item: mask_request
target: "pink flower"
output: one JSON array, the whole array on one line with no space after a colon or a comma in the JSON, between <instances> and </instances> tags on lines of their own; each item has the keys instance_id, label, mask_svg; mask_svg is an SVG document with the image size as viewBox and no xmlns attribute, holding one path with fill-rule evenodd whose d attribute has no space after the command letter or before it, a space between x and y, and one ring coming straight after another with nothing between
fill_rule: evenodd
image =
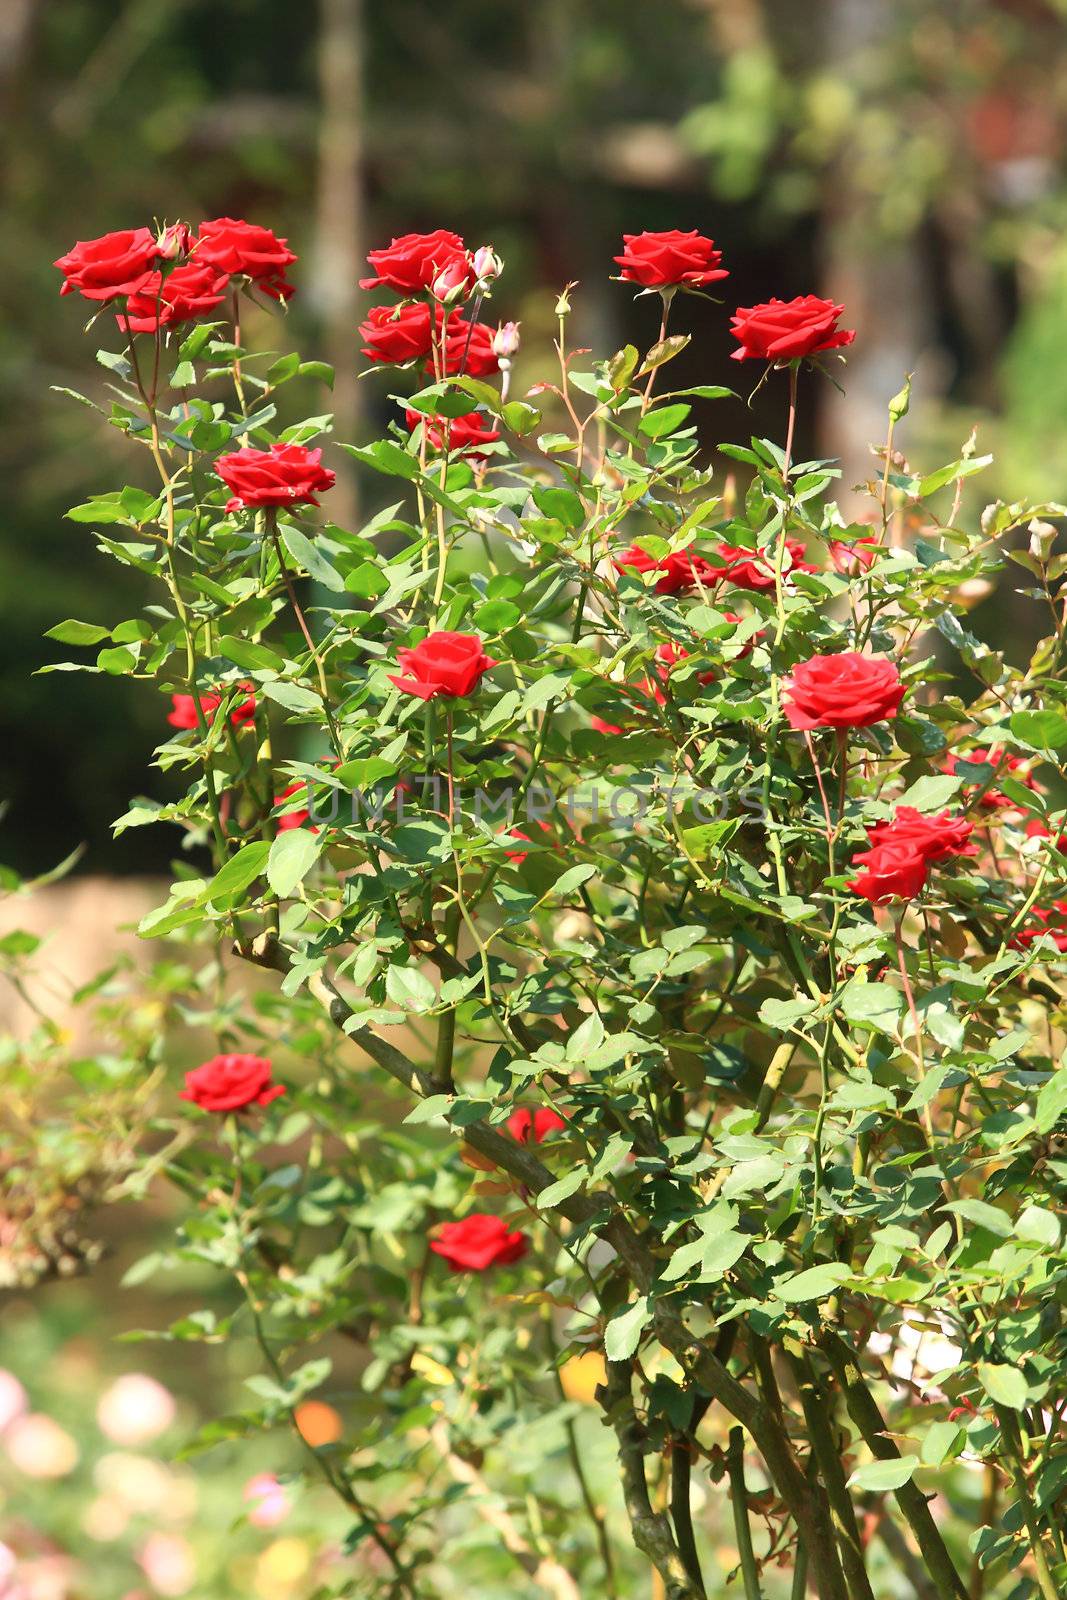
<instances>
[{"instance_id":1,"label":"pink flower","mask_svg":"<svg viewBox=\"0 0 1067 1600\"><path fill-rule=\"evenodd\" d=\"M274 1527L286 1519L291 1509L288 1492L275 1476L265 1473L253 1477L244 1485L243 1500L251 1506L247 1513L248 1520L252 1525L263 1528Z\"/></svg>"},{"instance_id":2,"label":"pink flower","mask_svg":"<svg viewBox=\"0 0 1067 1600\"><path fill-rule=\"evenodd\" d=\"M97 1422L102 1432L115 1443L127 1446L138 1446L156 1438L170 1427L176 1417L176 1406L172 1394L152 1376L139 1373L128 1373L118 1378L101 1396L96 1411Z\"/></svg>"}]
</instances>

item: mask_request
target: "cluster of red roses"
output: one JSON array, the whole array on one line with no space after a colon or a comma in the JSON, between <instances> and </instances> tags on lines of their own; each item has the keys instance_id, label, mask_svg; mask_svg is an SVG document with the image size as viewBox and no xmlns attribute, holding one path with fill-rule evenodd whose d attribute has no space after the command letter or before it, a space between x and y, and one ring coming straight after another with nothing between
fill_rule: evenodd
<instances>
[{"instance_id":1,"label":"cluster of red roses","mask_svg":"<svg viewBox=\"0 0 1067 1600\"><path fill-rule=\"evenodd\" d=\"M221 303L233 278L245 286L254 285L275 299L286 300L295 291L284 274L297 257L273 231L242 220L224 217L202 222L195 233L183 222L156 233L146 227L116 231L89 241L81 241L53 263L65 275L60 294L78 293L101 306L122 298L126 304L116 319L135 333L151 333L185 323L211 312Z\"/></svg>"},{"instance_id":2,"label":"cluster of red roses","mask_svg":"<svg viewBox=\"0 0 1067 1600\"><path fill-rule=\"evenodd\" d=\"M285 1093L285 1086L273 1083L271 1059L250 1054L218 1054L185 1074L185 1086L179 1097L209 1112L227 1115L269 1105ZM528 1237L521 1232L509 1230L503 1219L491 1214L476 1213L442 1226L430 1247L455 1270L481 1271L520 1260L528 1250ZM534 1111L522 1107L513 1112L505 1124L510 1136L520 1143L540 1143L566 1127L566 1119L547 1106Z\"/></svg>"}]
</instances>

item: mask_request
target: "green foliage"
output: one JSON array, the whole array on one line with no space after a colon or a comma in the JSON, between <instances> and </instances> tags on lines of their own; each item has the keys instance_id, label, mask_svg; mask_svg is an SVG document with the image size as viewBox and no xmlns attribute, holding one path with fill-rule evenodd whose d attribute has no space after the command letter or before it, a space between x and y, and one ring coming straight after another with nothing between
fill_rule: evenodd
<instances>
[{"instance_id":1,"label":"green foliage","mask_svg":"<svg viewBox=\"0 0 1067 1600\"><path fill-rule=\"evenodd\" d=\"M191 1449L289 1427L351 1517L349 1546L377 1552L359 1594L450 1594L442 1570L534 1589L554 1561L580 1592L639 1593L650 1562L678 1600L699 1596L686 1474L720 1482L728 1431L745 1581L803 1553L821 1596L858 1596L847 1519L871 1509L894 1528L868 1566L889 1591L903 1523L938 1597L956 1596L970 1530L959 1457L1012 1480L1014 1513L974 1534L994 1594L1023 1568L1045 1600L1058 1593L1065 1464L1064 1194L1063 861L1043 787L1064 742L1064 605L1047 555L1031 575L1056 627L1025 668L1012 667L968 630L965 585L997 576L1011 532L1062 507L993 505L975 528L945 502L989 462L972 450L925 476L888 463L872 508L870 563L841 558L859 530L832 498L837 469L758 437L723 451L753 473L742 503L701 457L691 417L722 391L689 391L695 405L652 402L684 340L596 363L570 351L564 311L548 432L535 436L493 386L462 378L420 390L419 410L446 419L456 387L499 419L504 439L486 457L436 454L398 430L351 453L402 498L358 531L275 510L227 512L215 460L237 444L275 442L273 406L245 409L258 383L319 376L293 360L267 370L216 339L211 367L178 403L111 352L116 426L159 470L159 495L99 494L76 514L137 538L100 536L101 552L156 583L143 630L123 623L94 664L201 703L194 726L163 741L156 764L187 781L185 795L156 814L186 834L169 898L140 927L182 948L196 1017L224 1050L285 1058L285 1098L234 1116L162 1109L151 1129L190 1208L167 1260L221 1276L232 1292L225 1317L182 1315L165 1338L252 1341L262 1362L241 1412L208 1425ZM949 803L972 823L975 853L937 862L912 905L874 908L850 887L847 862L902 802L931 816ZM907 690L901 713L803 734L784 715L798 665L849 650L893 661ZM596 1400L614 1433L632 1545L588 1490L565 1381L584 1358L597 1366ZM440 630L478 635L495 664L463 692L425 701L404 692L399 654ZM438 1225L471 1211L495 1211L529 1248L485 1278L447 1273ZM512 1489L490 1558L475 1534L484 1473ZM343 1416L343 1439L308 1444L300 1407L326 1395ZM565 1125L534 1146L506 1126L520 1107L558 1110ZM336 1349L360 1348L362 1403L335 1386ZM659 1465L679 1488L671 1516L641 1514ZM304 785L311 818L280 828L290 784ZM55 636L92 649L104 628L68 621ZM756 574L738 587L720 573L724 545ZM328 440L328 417L287 427L287 440ZM737 1428L766 1487L746 1497ZM954 1516L934 1523L924 1497L936 1487L953 1496ZM307 760L279 760L281 728L298 728ZM660 567L646 573L616 559L634 545ZM153 804L137 801L120 826L153 821ZM294 584L316 580L306 616ZM692 559L680 586L659 580Z\"/></svg>"}]
</instances>

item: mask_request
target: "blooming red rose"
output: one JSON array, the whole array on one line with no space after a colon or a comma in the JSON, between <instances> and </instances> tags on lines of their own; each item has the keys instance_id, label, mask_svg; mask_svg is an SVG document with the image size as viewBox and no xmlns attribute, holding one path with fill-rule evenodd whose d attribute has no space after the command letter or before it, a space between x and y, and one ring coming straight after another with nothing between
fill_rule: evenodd
<instances>
[{"instance_id":1,"label":"blooming red rose","mask_svg":"<svg viewBox=\"0 0 1067 1600\"><path fill-rule=\"evenodd\" d=\"M668 683L672 670L689 657L689 652L672 642L667 642L659 645L656 650L654 672L656 681L652 678L645 678L640 692L660 705L666 704L666 696L662 686ZM696 675L698 683L706 685L715 679L714 669ZM731 616L730 620L739 621L739 618Z\"/></svg>"},{"instance_id":2,"label":"blooming red rose","mask_svg":"<svg viewBox=\"0 0 1067 1600\"><path fill-rule=\"evenodd\" d=\"M979 747L964 755L949 755L941 768L946 774L964 776L968 767L978 765L992 767L995 774L1009 775L1028 788L1037 792L1039 786L1032 772L1033 761L1029 758L1008 756L998 747ZM969 798L977 796L979 804L985 809L993 810L1010 807L1016 804L1006 794L992 787L986 787L977 780L972 784L965 784L963 794Z\"/></svg>"},{"instance_id":3,"label":"blooming red rose","mask_svg":"<svg viewBox=\"0 0 1067 1600\"><path fill-rule=\"evenodd\" d=\"M123 329L127 324L134 333L153 333L159 328L183 324L211 311L223 300L229 279L226 274L206 263L188 262L175 268L166 276L157 271L146 274L129 296L125 312L116 312L116 320Z\"/></svg>"},{"instance_id":4,"label":"blooming red rose","mask_svg":"<svg viewBox=\"0 0 1067 1600\"><path fill-rule=\"evenodd\" d=\"M439 452L444 448L480 457L479 446L497 441L501 436L499 431L492 428L484 414L476 410L454 418L432 417L407 409L405 415L406 424L412 433L422 423L427 444L432 451Z\"/></svg>"},{"instance_id":5,"label":"blooming red rose","mask_svg":"<svg viewBox=\"0 0 1067 1600\"><path fill-rule=\"evenodd\" d=\"M543 1142L553 1133L564 1130L567 1126L567 1120L549 1107L542 1107L533 1112L527 1108L516 1109L507 1119L506 1126L511 1137L518 1142L526 1144L533 1142L539 1144Z\"/></svg>"},{"instance_id":6,"label":"blooming red rose","mask_svg":"<svg viewBox=\"0 0 1067 1600\"><path fill-rule=\"evenodd\" d=\"M1067 900L1055 900L1049 908L1034 907L1030 913L1033 922L1016 933L1010 942L1014 948L1026 948L1043 934L1049 935L1059 951L1067 953Z\"/></svg>"},{"instance_id":7,"label":"blooming red rose","mask_svg":"<svg viewBox=\"0 0 1067 1600\"><path fill-rule=\"evenodd\" d=\"M233 495L226 505L227 513L243 508L290 506L298 504L319 504L317 494L333 487L336 481L335 472L321 466L321 448L309 449L299 444L274 443L267 452L249 446L217 459L215 471Z\"/></svg>"},{"instance_id":8,"label":"blooming red rose","mask_svg":"<svg viewBox=\"0 0 1067 1600\"><path fill-rule=\"evenodd\" d=\"M775 587L775 556L771 549L755 552L721 542L717 548L719 560L709 565L710 581L717 583L727 583L735 587L756 592L771 590ZM818 567L807 561L805 546L800 539L787 538L785 556L783 560L783 577L794 571L813 573L818 572Z\"/></svg>"},{"instance_id":9,"label":"blooming red rose","mask_svg":"<svg viewBox=\"0 0 1067 1600\"><path fill-rule=\"evenodd\" d=\"M133 292L160 255L160 244L155 234L145 226L136 229L116 231L89 241L80 241L66 254L53 263L65 276L59 294L64 295L77 291L90 300L103 303Z\"/></svg>"},{"instance_id":10,"label":"blooming red rose","mask_svg":"<svg viewBox=\"0 0 1067 1600\"><path fill-rule=\"evenodd\" d=\"M170 725L183 730L196 729L199 725L196 710L196 699L190 694L175 693L171 696L172 708L166 720ZM254 719L256 710L256 701L253 684L249 681L243 681L237 686L243 693L243 698L230 710L229 719L232 726L240 728ZM221 704L222 694L218 692L210 692L202 696L197 697L205 720L210 720Z\"/></svg>"},{"instance_id":11,"label":"blooming red rose","mask_svg":"<svg viewBox=\"0 0 1067 1600\"><path fill-rule=\"evenodd\" d=\"M976 847L968 843L974 825L946 810L934 815L924 815L914 807L898 806L892 821L878 823L866 830L872 846L899 845L916 851L928 862L938 861L950 856L976 854Z\"/></svg>"},{"instance_id":12,"label":"blooming red rose","mask_svg":"<svg viewBox=\"0 0 1067 1600\"><path fill-rule=\"evenodd\" d=\"M880 535L874 533L860 537L854 541L832 540L828 543L831 563L837 572L847 576L857 576L868 570L873 563L881 547Z\"/></svg>"},{"instance_id":13,"label":"blooming red rose","mask_svg":"<svg viewBox=\"0 0 1067 1600\"><path fill-rule=\"evenodd\" d=\"M491 376L499 370L499 360L494 347L497 330L488 324L478 321L471 323L457 310L449 314L445 338L445 374L450 375L464 374L476 378Z\"/></svg>"},{"instance_id":14,"label":"blooming red rose","mask_svg":"<svg viewBox=\"0 0 1067 1600\"><path fill-rule=\"evenodd\" d=\"M891 899L909 900L915 897L925 885L927 874L927 862L919 851L903 844L886 843L854 856L851 865L863 868L854 878L847 880L847 886L856 894L876 905Z\"/></svg>"},{"instance_id":15,"label":"blooming red rose","mask_svg":"<svg viewBox=\"0 0 1067 1600\"><path fill-rule=\"evenodd\" d=\"M283 813L275 819L277 831L282 832L303 826L310 818L310 810L306 806ZM307 795L308 786L305 780L299 778L274 797L274 803L277 808L299 791ZM311 832L319 832L316 828Z\"/></svg>"},{"instance_id":16,"label":"blooming red rose","mask_svg":"<svg viewBox=\"0 0 1067 1600\"><path fill-rule=\"evenodd\" d=\"M299 258L289 249L287 240L279 237L270 229L239 219L224 217L201 223L193 250L194 261L211 264L232 277L242 276L252 280L267 294L277 299L288 299L296 290L286 279L286 269Z\"/></svg>"},{"instance_id":17,"label":"blooming red rose","mask_svg":"<svg viewBox=\"0 0 1067 1600\"><path fill-rule=\"evenodd\" d=\"M429 355L432 341L430 310L424 302L397 306L378 306L371 308L367 319L359 326L359 335L363 341L362 354L372 362L403 365Z\"/></svg>"},{"instance_id":18,"label":"blooming red rose","mask_svg":"<svg viewBox=\"0 0 1067 1600\"><path fill-rule=\"evenodd\" d=\"M793 728L806 730L824 727L843 729L868 726L895 716L905 691L896 664L887 658L850 651L831 655L815 656L799 664L784 681L786 717Z\"/></svg>"},{"instance_id":19,"label":"blooming red rose","mask_svg":"<svg viewBox=\"0 0 1067 1600\"><path fill-rule=\"evenodd\" d=\"M714 579L712 570L703 558L686 550L657 560L635 544L614 560L614 565L619 572L635 571L641 574L656 572L661 574L655 585L655 591L660 594L679 594L697 586L698 582L709 583Z\"/></svg>"},{"instance_id":20,"label":"blooming red rose","mask_svg":"<svg viewBox=\"0 0 1067 1600\"><path fill-rule=\"evenodd\" d=\"M1067 831L1060 831L1054 835L1045 823L1037 818L1033 818L1026 824L1024 832L1027 838L1046 838L1052 840L1053 848L1062 853L1067 853Z\"/></svg>"},{"instance_id":21,"label":"blooming red rose","mask_svg":"<svg viewBox=\"0 0 1067 1600\"><path fill-rule=\"evenodd\" d=\"M285 1093L285 1086L273 1084L270 1059L248 1054L226 1054L215 1056L185 1075L185 1086L179 1097L212 1112L229 1112L242 1110L253 1104L265 1106Z\"/></svg>"},{"instance_id":22,"label":"blooming red rose","mask_svg":"<svg viewBox=\"0 0 1067 1600\"><path fill-rule=\"evenodd\" d=\"M506 836L529 844L533 842L528 834L516 826L504 830ZM506 849L505 854L507 859L517 865L524 863L529 853L529 851ZM546 834L551 834L551 828L544 820L536 819L536 825Z\"/></svg>"},{"instance_id":23,"label":"blooming red rose","mask_svg":"<svg viewBox=\"0 0 1067 1600\"><path fill-rule=\"evenodd\" d=\"M603 735L614 737L624 735L627 730L621 725L612 724L597 716L591 716L590 725L592 729Z\"/></svg>"},{"instance_id":24,"label":"blooming red rose","mask_svg":"<svg viewBox=\"0 0 1067 1600\"><path fill-rule=\"evenodd\" d=\"M448 631L434 631L413 648L398 650L397 657L404 676L389 675L392 683L404 692L425 700L441 697L452 698L465 696L471 693L484 673L497 665L496 661L485 654L480 636Z\"/></svg>"},{"instance_id":25,"label":"blooming red rose","mask_svg":"<svg viewBox=\"0 0 1067 1600\"><path fill-rule=\"evenodd\" d=\"M387 247L369 252L367 260L375 275L360 280L360 288L367 289L383 286L397 290L406 295L414 295L429 287L442 270L457 265L466 266L468 281L474 282L473 268L464 243L459 235L444 229L438 229L426 234L411 233L394 238Z\"/></svg>"},{"instance_id":26,"label":"blooming red rose","mask_svg":"<svg viewBox=\"0 0 1067 1600\"><path fill-rule=\"evenodd\" d=\"M622 254L613 258L620 266L621 279L649 288L701 287L730 275L721 267L722 255L714 246L713 241L695 231L670 230L662 232L646 232L623 236L624 249Z\"/></svg>"},{"instance_id":27,"label":"blooming red rose","mask_svg":"<svg viewBox=\"0 0 1067 1600\"><path fill-rule=\"evenodd\" d=\"M493 1266L509 1264L522 1258L528 1250L528 1240L521 1231L510 1232L501 1217L489 1214L473 1214L461 1220L443 1224L436 1239L431 1240L430 1248L448 1262L453 1271L484 1271Z\"/></svg>"},{"instance_id":28,"label":"blooming red rose","mask_svg":"<svg viewBox=\"0 0 1067 1600\"><path fill-rule=\"evenodd\" d=\"M776 299L748 308L738 308L732 319L731 331L741 347L731 355L734 360L758 359L775 362L785 362L852 344L855 337L855 330L839 330L836 325L845 307L812 295L804 295L787 302Z\"/></svg>"}]
</instances>

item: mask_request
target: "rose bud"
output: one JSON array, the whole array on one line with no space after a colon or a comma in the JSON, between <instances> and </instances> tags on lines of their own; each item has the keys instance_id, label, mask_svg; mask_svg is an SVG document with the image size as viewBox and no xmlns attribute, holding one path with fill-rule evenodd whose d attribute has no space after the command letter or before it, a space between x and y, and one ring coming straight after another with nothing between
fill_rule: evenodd
<instances>
[{"instance_id":1,"label":"rose bud","mask_svg":"<svg viewBox=\"0 0 1067 1600\"><path fill-rule=\"evenodd\" d=\"M158 237L157 245L159 258L167 260L175 260L188 255L193 239L193 231L184 221L163 227Z\"/></svg>"},{"instance_id":2,"label":"rose bud","mask_svg":"<svg viewBox=\"0 0 1067 1600\"><path fill-rule=\"evenodd\" d=\"M497 329L492 340L492 352L501 360L510 359L515 355L520 347L520 323L512 321L501 324Z\"/></svg>"},{"instance_id":3,"label":"rose bud","mask_svg":"<svg viewBox=\"0 0 1067 1600\"><path fill-rule=\"evenodd\" d=\"M483 245L476 250L473 257L473 267L476 278L480 283L485 283L499 276L503 269L503 263L490 245Z\"/></svg>"},{"instance_id":4,"label":"rose bud","mask_svg":"<svg viewBox=\"0 0 1067 1600\"><path fill-rule=\"evenodd\" d=\"M1030 534L1029 549L1031 555L1037 560L1043 562L1047 561L1051 556L1058 530L1052 525L1035 518L1028 525Z\"/></svg>"},{"instance_id":5,"label":"rose bud","mask_svg":"<svg viewBox=\"0 0 1067 1600\"><path fill-rule=\"evenodd\" d=\"M456 258L439 271L433 281L431 291L435 299L446 305L454 305L468 297L470 274L465 258Z\"/></svg>"}]
</instances>

